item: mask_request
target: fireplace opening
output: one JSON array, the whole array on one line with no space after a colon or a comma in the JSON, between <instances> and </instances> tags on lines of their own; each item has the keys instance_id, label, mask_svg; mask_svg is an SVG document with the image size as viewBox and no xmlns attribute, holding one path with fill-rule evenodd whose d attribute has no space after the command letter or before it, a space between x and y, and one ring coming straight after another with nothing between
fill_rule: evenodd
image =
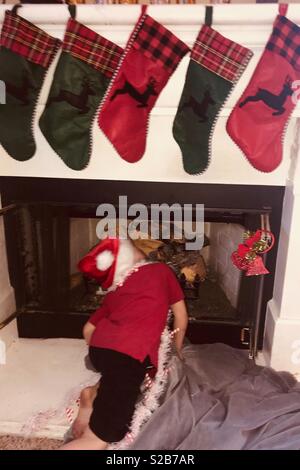
<instances>
[{"instance_id":1,"label":"fireplace opening","mask_svg":"<svg viewBox=\"0 0 300 470\"><path fill-rule=\"evenodd\" d=\"M140 238L146 234L139 233L139 239L132 241L146 256L149 261L156 262L163 262L169 265L176 275L184 292L190 321L240 322L238 305L241 280L241 272L232 263L230 258L237 245L242 242L245 229L240 223L209 222L204 224L204 245L200 250L186 250L184 240L172 238L168 240L161 239L155 240ZM78 270L77 265L79 260L92 248L99 242L96 234L97 218L70 218L70 252L69 256L70 264L70 310L80 313L92 313L102 302L105 294L94 281L83 276Z\"/></svg>"}]
</instances>

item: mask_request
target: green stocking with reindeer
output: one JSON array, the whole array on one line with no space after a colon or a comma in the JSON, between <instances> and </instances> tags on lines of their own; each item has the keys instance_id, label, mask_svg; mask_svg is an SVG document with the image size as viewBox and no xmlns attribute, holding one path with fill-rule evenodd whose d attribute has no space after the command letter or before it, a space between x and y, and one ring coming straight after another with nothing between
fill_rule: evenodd
<instances>
[{"instance_id":1,"label":"green stocking with reindeer","mask_svg":"<svg viewBox=\"0 0 300 470\"><path fill-rule=\"evenodd\" d=\"M60 40L51 36L16 13L20 5L15 5L12 10L6 10L1 32L0 69L0 143L8 155L18 161L25 161L31 158L36 150L35 138L33 133L35 113L39 96L47 71L61 44Z\"/></svg>"},{"instance_id":2,"label":"green stocking with reindeer","mask_svg":"<svg viewBox=\"0 0 300 470\"><path fill-rule=\"evenodd\" d=\"M98 107L107 89L111 78L119 63L123 50L119 47L70 17L67 25L62 48L62 52L55 71L49 95L42 115L39 122L40 129L52 148L61 158L67 166L74 170L83 170L89 162L92 146L91 134L93 121Z\"/></svg>"},{"instance_id":3,"label":"green stocking with reindeer","mask_svg":"<svg viewBox=\"0 0 300 470\"><path fill-rule=\"evenodd\" d=\"M230 83L206 69L200 66L195 61L191 60L188 68L184 87L179 104L173 125L173 135L181 150L184 170L190 174L198 174L203 172L208 166L211 152L210 145L210 137L215 119L230 89Z\"/></svg>"},{"instance_id":4,"label":"green stocking with reindeer","mask_svg":"<svg viewBox=\"0 0 300 470\"><path fill-rule=\"evenodd\" d=\"M181 150L184 170L190 174L200 174L207 169L211 155L211 143L213 131L218 115L232 89L239 79L252 56L252 52L248 49L223 36L211 27L212 19L212 7L206 7L205 25L201 28L191 52L191 59L187 71L185 83L173 125L173 135Z\"/></svg>"}]
</instances>

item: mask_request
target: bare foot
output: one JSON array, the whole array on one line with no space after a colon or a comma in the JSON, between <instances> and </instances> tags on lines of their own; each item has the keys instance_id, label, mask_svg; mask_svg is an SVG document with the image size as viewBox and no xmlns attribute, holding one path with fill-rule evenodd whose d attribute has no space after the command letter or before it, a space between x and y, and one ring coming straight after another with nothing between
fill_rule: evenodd
<instances>
[{"instance_id":1,"label":"bare foot","mask_svg":"<svg viewBox=\"0 0 300 470\"><path fill-rule=\"evenodd\" d=\"M99 386L99 383L94 386L86 387L88 388L83 389L80 395L80 404L78 414L72 426L72 433L75 439L80 438L88 426L89 421L92 413L92 409L93 402L96 396L97 390Z\"/></svg>"},{"instance_id":2,"label":"bare foot","mask_svg":"<svg viewBox=\"0 0 300 470\"><path fill-rule=\"evenodd\" d=\"M59 450L105 450L109 444L102 440L95 435L87 425L87 427L81 437L70 442L62 446Z\"/></svg>"}]
</instances>

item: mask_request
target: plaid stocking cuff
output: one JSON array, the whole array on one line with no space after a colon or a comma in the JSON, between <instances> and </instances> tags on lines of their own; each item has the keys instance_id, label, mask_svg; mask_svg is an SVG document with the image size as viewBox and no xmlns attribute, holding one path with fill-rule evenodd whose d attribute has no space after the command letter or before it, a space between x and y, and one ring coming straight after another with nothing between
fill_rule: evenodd
<instances>
[{"instance_id":1,"label":"plaid stocking cuff","mask_svg":"<svg viewBox=\"0 0 300 470\"><path fill-rule=\"evenodd\" d=\"M278 15L275 21L273 31L271 36L266 46L268 50L278 54L282 57L286 59L297 71L300 71L300 27L286 18L285 16Z\"/></svg>"},{"instance_id":2,"label":"plaid stocking cuff","mask_svg":"<svg viewBox=\"0 0 300 470\"><path fill-rule=\"evenodd\" d=\"M49 35L38 27L16 14L10 11L6 11L0 39L1 46L6 48L26 58L27 60L37 64L45 68L48 68L61 44L60 40Z\"/></svg>"},{"instance_id":3,"label":"plaid stocking cuff","mask_svg":"<svg viewBox=\"0 0 300 470\"><path fill-rule=\"evenodd\" d=\"M121 56L123 53L123 49L112 42L71 18L70 18L67 25L67 29L64 37L63 48L64 51L83 61L95 69L100 71L109 78L111 78L119 63Z\"/></svg>"},{"instance_id":4,"label":"plaid stocking cuff","mask_svg":"<svg viewBox=\"0 0 300 470\"><path fill-rule=\"evenodd\" d=\"M251 50L223 36L209 26L203 25L198 35L191 54L191 58L198 63L212 72L233 83L236 82L247 65L253 54Z\"/></svg>"},{"instance_id":5,"label":"plaid stocking cuff","mask_svg":"<svg viewBox=\"0 0 300 470\"><path fill-rule=\"evenodd\" d=\"M146 56L152 60L160 62L162 66L168 68L171 72L175 70L178 64L184 55L189 52L188 46L162 25L149 16L145 15L143 22L133 43L133 47L142 51Z\"/></svg>"}]
</instances>

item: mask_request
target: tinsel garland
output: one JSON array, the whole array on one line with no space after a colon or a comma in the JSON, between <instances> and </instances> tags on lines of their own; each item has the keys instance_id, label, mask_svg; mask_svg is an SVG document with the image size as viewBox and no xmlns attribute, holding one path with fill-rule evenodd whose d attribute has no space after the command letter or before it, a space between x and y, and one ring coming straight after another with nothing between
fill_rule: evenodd
<instances>
[{"instance_id":1,"label":"tinsel garland","mask_svg":"<svg viewBox=\"0 0 300 470\"><path fill-rule=\"evenodd\" d=\"M44 411L40 411L31 416L22 427L21 432L22 435L28 438L44 429L48 424L50 420L55 419L60 419L67 418L67 410L75 406L77 408L76 402L77 402L81 392L85 388L94 385L99 381L99 374L92 371L91 377L77 386L72 389L66 396L63 401L60 407L56 409L50 408Z\"/></svg>"},{"instance_id":2,"label":"tinsel garland","mask_svg":"<svg viewBox=\"0 0 300 470\"><path fill-rule=\"evenodd\" d=\"M110 450L125 450L131 445L138 435L141 429L151 417L154 412L160 405L159 400L166 387L168 378L168 372L167 365L169 361L169 357L171 350L171 346L173 335L168 326L171 313L169 312L166 326L162 334L158 357L158 368L154 379L150 386L151 387L144 386L143 395L140 401L137 403L130 427L130 430L122 440L116 443L112 444L107 448Z\"/></svg>"}]
</instances>

